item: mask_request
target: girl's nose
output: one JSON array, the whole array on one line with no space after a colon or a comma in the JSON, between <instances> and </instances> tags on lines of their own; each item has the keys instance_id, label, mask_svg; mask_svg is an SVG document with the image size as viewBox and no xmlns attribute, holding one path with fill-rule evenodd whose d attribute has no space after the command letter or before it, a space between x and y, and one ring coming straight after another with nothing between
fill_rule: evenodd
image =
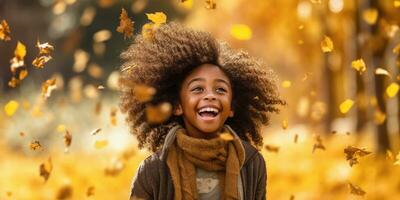
<instances>
[{"instance_id":1,"label":"girl's nose","mask_svg":"<svg viewBox=\"0 0 400 200\"><path fill-rule=\"evenodd\" d=\"M215 95L211 92L207 93L204 97L204 100L216 100L216 99Z\"/></svg>"}]
</instances>

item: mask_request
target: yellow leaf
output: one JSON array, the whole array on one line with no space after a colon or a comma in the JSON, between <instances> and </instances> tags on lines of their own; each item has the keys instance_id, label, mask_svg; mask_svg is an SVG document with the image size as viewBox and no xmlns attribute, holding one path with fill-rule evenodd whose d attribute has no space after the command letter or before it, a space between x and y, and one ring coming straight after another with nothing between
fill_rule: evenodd
<instances>
[{"instance_id":1,"label":"yellow leaf","mask_svg":"<svg viewBox=\"0 0 400 200\"><path fill-rule=\"evenodd\" d=\"M6 115L11 117L11 116L15 115L14 114L17 110L19 106L19 103L17 101L13 100L10 101L6 104L4 108Z\"/></svg>"},{"instance_id":2,"label":"yellow leaf","mask_svg":"<svg viewBox=\"0 0 400 200\"><path fill-rule=\"evenodd\" d=\"M26 52L26 48L24 44L19 41L18 40L17 46L14 52L15 57L17 57L17 59L22 60L23 60L24 56L25 58Z\"/></svg>"},{"instance_id":3,"label":"yellow leaf","mask_svg":"<svg viewBox=\"0 0 400 200\"><path fill-rule=\"evenodd\" d=\"M205 8L208 9L216 9L216 2L215 4L214 0L206 0L205 3L206 3Z\"/></svg>"},{"instance_id":4,"label":"yellow leaf","mask_svg":"<svg viewBox=\"0 0 400 200\"><path fill-rule=\"evenodd\" d=\"M136 98L139 102L145 102L149 101L154 97L152 96L156 93L156 89L152 87L146 85L140 84L135 84L133 88L133 91Z\"/></svg>"},{"instance_id":5,"label":"yellow leaf","mask_svg":"<svg viewBox=\"0 0 400 200\"><path fill-rule=\"evenodd\" d=\"M360 59L352 61L352 67L358 71L360 72L360 74L365 71L366 71L366 66L364 61L361 57Z\"/></svg>"},{"instance_id":6,"label":"yellow leaf","mask_svg":"<svg viewBox=\"0 0 400 200\"><path fill-rule=\"evenodd\" d=\"M288 127L288 120L286 119L282 121L282 127L285 131Z\"/></svg>"},{"instance_id":7,"label":"yellow leaf","mask_svg":"<svg viewBox=\"0 0 400 200\"><path fill-rule=\"evenodd\" d=\"M42 97L46 99L49 97L50 97L51 93L55 88L56 90L56 79L50 79L46 80L43 84L42 82Z\"/></svg>"},{"instance_id":8,"label":"yellow leaf","mask_svg":"<svg viewBox=\"0 0 400 200\"><path fill-rule=\"evenodd\" d=\"M345 101L341 103L339 108L341 113L345 114L346 113L350 110L354 103L354 101L350 99L346 99Z\"/></svg>"},{"instance_id":9,"label":"yellow leaf","mask_svg":"<svg viewBox=\"0 0 400 200\"><path fill-rule=\"evenodd\" d=\"M329 52L331 52L333 49L334 48L333 43L330 37L326 36L325 35L323 41L321 41L321 48L324 53Z\"/></svg>"},{"instance_id":10,"label":"yellow leaf","mask_svg":"<svg viewBox=\"0 0 400 200\"><path fill-rule=\"evenodd\" d=\"M172 106L171 104L167 102L164 102L157 105L149 105L151 104L146 105L146 110L145 108L147 122L148 122L151 124L160 124L165 121L168 120L172 113Z\"/></svg>"},{"instance_id":11,"label":"yellow leaf","mask_svg":"<svg viewBox=\"0 0 400 200\"><path fill-rule=\"evenodd\" d=\"M247 40L251 39L252 35L252 30L247 25L243 24L233 24L230 31L231 36L235 38L235 39L242 40Z\"/></svg>"},{"instance_id":12,"label":"yellow leaf","mask_svg":"<svg viewBox=\"0 0 400 200\"><path fill-rule=\"evenodd\" d=\"M400 167L400 152L399 152L396 157L396 162L395 160L394 165L399 165Z\"/></svg>"},{"instance_id":13,"label":"yellow leaf","mask_svg":"<svg viewBox=\"0 0 400 200\"><path fill-rule=\"evenodd\" d=\"M279 146L269 145L265 145L265 149L270 152L277 153L279 152L280 147Z\"/></svg>"},{"instance_id":14,"label":"yellow leaf","mask_svg":"<svg viewBox=\"0 0 400 200\"><path fill-rule=\"evenodd\" d=\"M155 29L156 28L154 24L150 23L147 23L142 26L142 35L145 40L151 40L153 38Z\"/></svg>"},{"instance_id":15,"label":"yellow leaf","mask_svg":"<svg viewBox=\"0 0 400 200\"><path fill-rule=\"evenodd\" d=\"M400 0L394 0L393 3L394 7L396 8L400 8Z\"/></svg>"},{"instance_id":16,"label":"yellow leaf","mask_svg":"<svg viewBox=\"0 0 400 200\"><path fill-rule=\"evenodd\" d=\"M352 194L353 194L357 195L362 196L366 194L367 193L358 186L354 185L350 183L348 183L349 185L351 195Z\"/></svg>"},{"instance_id":17,"label":"yellow leaf","mask_svg":"<svg viewBox=\"0 0 400 200\"><path fill-rule=\"evenodd\" d=\"M163 12L157 12L153 13L146 13L148 19L153 22L156 26L158 26L162 24L166 23L167 17Z\"/></svg>"},{"instance_id":18,"label":"yellow leaf","mask_svg":"<svg viewBox=\"0 0 400 200\"><path fill-rule=\"evenodd\" d=\"M25 69L24 69L20 71L19 75L18 79L19 77L19 80L21 80L25 79L28 74L28 71Z\"/></svg>"},{"instance_id":19,"label":"yellow leaf","mask_svg":"<svg viewBox=\"0 0 400 200\"><path fill-rule=\"evenodd\" d=\"M29 146L31 150L35 151L36 150L41 148L42 147L39 141L33 141L31 142L30 142Z\"/></svg>"},{"instance_id":20,"label":"yellow leaf","mask_svg":"<svg viewBox=\"0 0 400 200\"><path fill-rule=\"evenodd\" d=\"M4 20L2 20L0 24L0 40L8 41L11 40L10 33L10 29L8 23Z\"/></svg>"},{"instance_id":21,"label":"yellow leaf","mask_svg":"<svg viewBox=\"0 0 400 200\"><path fill-rule=\"evenodd\" d=\"M392 52L395 54L399 55L400 53L400 43L398 44L393 48Z\"/></svg>"},{"instance_id":22,"label":"yellow leaf","mask_svg":"<svg viewBox=\"0 0 400 200\"><path fill-rule=\"evenodd\" d=\"M374 8L372 8L364 10L362 14L363 16L364 21L371 25L375 24L378 18L378 10Z\"/></svg>"},{"instance_id":23,"label":"yellow leaf","mask_svg":"<svg viewBox=\"0 0 400 200\"><path fill-rule=\"evenodd\" d=\"M377 124L381 124L385 121L386 117L386 114L381 111L382 110L376 109L374 115L374 122Z\"/></svg>"},{"instance_id":24,"label":"yellow leaf","mask_svg":"<svg viewBox=\"0 0 400 200\"><path fill-rule=\"evenodd\" d=\"M283 81L282 83L282 87L287 88L289 88L291 85L291 81Z\"/></svg>"},{"instance_id":25,"label":"yellow leaf","mask_svg":"<svg viewBox=\"0 0 400 200\"><path fill-rule=\"evenodd\" d=\"M100 149L106 147L108 145L108 141L106 140L97 140L94 145L94 146L96 149Z\"/></svg>"},{"instance_id":26,"label":"yellow leaf","mask_svg":"<svg viewBox=\"0 0 400 200\"><path fill-rule=\"evenodd\" d=\"M392 82L394 83L392 83L387 87L386 92L389 97L393 97L398 93L399 89L399 84Z\"/></svg>"},{"instance_id":27,"label":"yellow leaf","mask_svg":"<svg viewBox=\"0 0 400 200\"><path fill-rule=\"evenodd\" d=\"M59 124L56 129L58 132L63 133L66 131L66 126L63 124Z\"/></svg>"}]
</instances>

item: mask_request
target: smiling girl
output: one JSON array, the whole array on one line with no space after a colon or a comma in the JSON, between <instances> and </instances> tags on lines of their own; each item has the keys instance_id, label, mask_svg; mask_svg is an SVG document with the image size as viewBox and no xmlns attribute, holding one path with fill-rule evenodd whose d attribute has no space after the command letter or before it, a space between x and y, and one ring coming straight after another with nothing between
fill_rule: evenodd
<instances>
[{"instance_id":1,"label":"smiling girl","mask_svg":"<svg viewBox=\"0 0 400 200\"><path fill-rule=\"evenodd\" d=\"M150 39L138 35L133 43L121 56L125 61L121 68L121 110L128 114L126 119L141 148L146 147L154 153L142 162L134 178L131 190L131 199L173 199L178 200L205 199L209 200L230 199L266 199L266 168L264 158L258 151L262 145L261 125L268 125L270 113L279 113L277 106L286 104L279 96L275 82L275 77L271 70L267 71L265 66L245 52L233 50L226 43L215 40L209 33L190 29L176 23L170 23L157 28ZM172 105L172 116L162 123L157 124L149 123L146 119L146 106L159 104L166 101ZM144 84L157 89L154 97L148 102L139 101L132 88L136 84Z\"/></svg>"}]
</instances>

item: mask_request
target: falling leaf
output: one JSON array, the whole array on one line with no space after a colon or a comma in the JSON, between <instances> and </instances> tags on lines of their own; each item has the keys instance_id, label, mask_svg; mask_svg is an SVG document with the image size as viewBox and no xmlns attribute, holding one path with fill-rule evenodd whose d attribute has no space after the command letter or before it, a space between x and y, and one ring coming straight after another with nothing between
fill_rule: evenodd
<instances>
[{"instance_id":1,"label":"falling leaf","mask_svg":"<svg viewBox=\"0 0 400 200\"><path fill-rule=\"evenodd\" d=\"M394 82L390 84L386 89L386 94L390 97L392 98L393 97L398 93L399 89L399 84L398 84Z\"/></svg>"},{"instance_id":2,"label":"falling leaf","mask_svg":"<svg viewBox=\"0 0 400 200\"><path fill-rule=\"evenodd\" d=\"M29 146L31 150L35 151L36 150L41 149L42 146L41 146L40 142L36 140L37 141L34 141L30 142Z\"/></svg>"},{"instance_id":3,"label":"falling leaf","mask_svg":"<svg viewBox=\"0 0 400 200\"><path fill-rule=\"evenodd\" d=\"M280 147L272 145L265 145L265 149L270 152L277 153L279 152Z\"/></svg>"},{"instance_id":4,"label":"falling leaf","mask_svg":"<svg viewBox=\"0 0 400 200\"><path fill-rule=\"evenodd\" d=\"M133 33L134 29L133 26L134 22L130 19L125 9L123 8L122 8L120 16L120 23L116 30L118 31L116 32L123 33L124 35L124 39L128 38L132 38L133 37Z\"/></svg>"},{"instance_id":5,"label":"falling leaf","mask_svg":"<svg viewBox=\"0 0 400 200\"><path fill-rule=\"evenodd\" d=\"M116 116L117 112L117 108L113 107L112 109L111 107L110 116L111 124L114 126L118 125L117 124L117 120Z\"/></svg>"},{"instance_id":6,"label":"falling leaf","mask_svg":"<svg viewBox=\"0 0 400 200\"><path fill-rule=\"evenodd\" d=\"M154 97L152 96L156 93L156 89L152 87L141 84L135 84L133 88L134 95L136 99L140 102L145 102L149 101Z\"/></svg>"},{"instance_id":7,"label":"falling leaf","mask_svg":"<svg viewBox=\"0 0 400 200\"><path fill-rule=\"evenodd\" d=\"M221 133L219 136L220 138L224 140L229 141L233 140L235 138L231 135L233 134L227 133Z\"/></svg>"},{"instance_id":8,"label":"falling leaf","mask_svg":"<svg viewBox=\"0 0 400 200\"><path fill-rule=\"evenodd\" d=\"M396 8L400 8L400 0L394 0L393 3L394 7Z\"/></svg>"},{"instance_id":9,"label":"falling leaf","mask_svg":"<svg viewBox=\"0 0 400 200\"><path fill-rule=\"evenodd\" d=\"M231 27L230 32L231 36L236 39L241 40L247 40L251 39L252 35L252 31L249 26L248 26L244 24L233 24Z\"/></svg>"},{"instance_id":10,"label":"falling leaf","mask_svg":"<svg viewBox=\"0 0 400 200\"><path fill-rule=\"evenodd\" d=\"M354 103L354 101L350 99L347 99L341 103L339 107L341 113L346 114L352 107Z\"/></svg>"},{"instance_id":11,"label":"falling leaf","mask_svg":"<svg viewBox=\"0 0 400 200\"><path fill-rule=\"evenodd\" d=\"M282 83L282 87L285 88L289 88L291 85L291 81L285 80L287 81L283 81Z\"/></svg>"},{"instance_id":12,"label":"falling leaf","mask_svg":"<svg viewBox=\"0 0 400 200\"><path fill-rule=\"evenodd\" d=\"M291 195L290 198L290 200L295 200L295 196L293 195Z\"/></svg>"},{"instance_id":13,"label":"falling leaf","mask_svg":"<svg viewBox=\"0 0 400 200\"><path fill-rule=\"evenodd\" d=\"M382 124L385 120L386 118L386 114L381 111L380 109L376 109L374 115L374 122L377 124Z\"/></svg>"},{"instance_id":14,"label":"falling leaf","mask_svg":"<svg viewBox=\"0 0 400 200\"><path fill-rule=\"evenodd\" d=\"M400 152L399 152L396 157L396 162L395 160L394 165L399 165L400 167Z\"/></svg>"},{"instance_id":15,"label":"falling leaf","mask_svg":"<svg viewBox=\"0 0 400 200\"><path fill-rule=\"evenodd\" d=\"M359 71L360 74L365 71L366 71L366 66L364 61L362 58L357 60L352 61L352 67L358 71Z\"/></svg>"},{"instance_id":16,"label":"falling leaf","mask_svg":"<svg viewBox=\"0 0 400 200\"><path fill-rule=\"evenodd\" d=\"M294 143L297 143L298 141L298 134L295 134L294 139Z\"/></svg>"},{"instance_id":17,"label":"falling leaf","mask_svg":"<svg viewBox=\"0 0 400 200\"><path fill-rule=\"evenodd\" d=\"M364 191L359 187L350 183L348 183L349 185L351 195L352 194L353 194L357 195L362 196L366 194L366 192Z\"/></svg>"},{"instance_id":18,"label":"falling leaf","mask_svg":"<svg viewBox=\"0 0 400 200\"><path fill-rule=\"evenodd\" d=\"M91 135L97 135L101 130L101 128L99 128L95 129L95 130L91 132Z\"/></svg>"},{"instance_id":19,"label":"falling leaf","mask_svg":"<svg viewBox=\"0 0 400 200\"><path fill-rule=\"evenodd\" d=\"M146 105L146 110L145 108L147 122L151 124L160 124L165 121L168 120L171 115L172 109L172 107L170 103L165 102L157 105L149 105L151 104Z\"/></svg>"},{"instance_id":20,"label":"falling leaf","mask_svg":"<svg viewBox=\"0 0 400 200\"><path fill-rule=\"evenodd\" d=\"M81 49L79 49L74 52L74 61L73 70L78 73L84 71L84 70L86 67L88 60L89 62L90 54L85 51Z\"/></svg>"},{"instance_id":21,"label":"falling leaf","mask_svg":"<svg viewBox=\"0 0 400 200\"><path fill-rule=\"evenodd\" d=\"M65 152L68 152L70 146L72 141L72 135L68 132L70 131L66 130L64 136Z\"/></svg>"},{"instance_id":22,"label":"falling leaf","mask_svg":"<svg viewBox=\"0 0 400 200\"><path fill-rule=\"evenodd\" d=\"M371 25L375 24L378 18L378 10L374 8L372 8L364 10L362 14L364 21Z\"/></svg>"},{"instance_id":23,"label":"falling leaf","mask_svg":"<svg viewBox=\"0 0 400 200\"><path fill-rule=\"evenodd\" d=\"M282 122L282 127L285 131L288 127L288 120L286 119L285 118Z\"/></svg>"},{"instance_id":24,"label":"falling leaf","mask_svg":"<svg viewBox=\"0 0 400 200\"><path fill-rule=\"evenodd\" d=\"M44 178L45 182L47 181L49 177L53 167L51 157L49 157L47 161L41 164L39 168L40 176L42 176Z\"/></svg>"},{"instance_id":25,"label":"falling leaf","mask_svg":"<svg viewBox=\"0 0 400 200\"><path fill-rule=\"evenodd\" d=\"M322 140L320 136L321 135L317 135L315 138L316 142L313 147L312 153L315 153L313 152L317 149L325 150L326 149L324 145L322 144Z\"/></svg>"},{"instance_id":26,"label":"falling leaf","mask_svg":"<svg viewBox=\"0 0 400 200\"><path fill-rule=\"evenodd\" d=\"M39 55L41 55L50 54L54 49L54 47L47 42L41 44L38 40L36 46L39 50Z\"/></svg>"},{"instance_id":27,"label":"falling leaf","mask_svg":"<svg viewBox=\"0 0 400 200\"><path fill-rule=\"evenodd\" d=\"M101 149L107 146L108 145L108 141L106 140L97 140L94 145L95 148L97 149Z\"/></svg>"},{"instance_id":28,"label":"falling leaf","mask_svg":"<svg viewBox=\"0 0 400 200\"><path fill-rule=\"evenodd\" d=\"M358 158L360 158L367 155L371 153L371 152L365 150L364 148L362 149L350 146L348 146L344 149L344 153L346 154L346 160L348 160L351 167L352 166L358 163Z\"/></svg>"},{"instance_id":29,"label":"falling leaf","mask_svg":"<svg viewBox=\"0 0 400 200\"><path fill-rule=\"evenodd\" d=\"M22 69L19 74L19 78L18 76L19 80L21 80L25 79L28 74L28 71L26 69Z\"/></svg>"},{"instance_id":30,"label":"falling leaf","mask_svg":"<svg viewBox=\"0 0 400 200\"><path fill-rule=\"evenodd\" d=\"M63 124L59 124L56 129L58 132L63 133L66 131L66 126Z\"/></svg>"},{"instance_id":31,"label":"falling leaf","mask_svg":"<svg viewBox=\"0 0 400 200\"><path fill-rule=\"evenodd\" d=\"M112 35L111 31L110 31L106 29L102 29L104 30L97 31L93 36L93 40L96 42L104 42L110 39Z\"/></svg>"},{"instance_id":32,"label":"falling leaf","mask_svg":"<svg viewBox=\"0 0 400 200\"><path fill-rule=\"evenodd\" d=\"M330 37L326 36L324 36L324 38L321 42L321 46L322 52L326 53L328 52L332 52L334 47L333 44L333 43Z\"/></svg>"},{"instance_id":33,"label":"falling leaf","mask_svg":"<svg viewBox=\"0 0 400 200\"><path fill-rule=\"evenodd\" d=\"M12 79L8 82L8 86L13 88L17 87L20 83L20 80L14 77L12 77Z\"/></svg>"},{"instance_id":34,"label":"falling leaf","mask_svg":"<svg viewBox=\"0 0 400 200\"><path fill-rule=\"evenodd\" d=\"M37 68L41 69L44 68L44 64L48 62L48 61L53 58L50 56L40 56L36 58L32 61L32 65L36 67Z\"/></svg>"},{"instance_id":35,"label":"falling leaf","mask_svg":"<svg viewBox=\"0 0 400 200\"><path fill-rule=\"evenodd\" d=\"M89 197L89 196L93 196L94 194L95 187L94 186L90 186L87 190L86 192L86 196Z\"/></svg>"},{"instance_id":36,"label":"falling leaf","mask_svg":"<svg viewBox=\"0 0 400 200\"><path fill-rule=\"evenodd\" d=\"M26 54L26 48L24 44L19 41L18 40L17 46L14 52L15 58L16 56L19 60L23 60Z\"/></svg>"},{"instance_id":37,"label":"falling leaf","mask_svg":"<svg viewBox=\"0 0 400 200\"><path fill-rule=\"evenodd\" d=\"M43 98L46 99L50 97L52 91L56 89L56 79L50 79L46 80L43 84L42 82L42 91L41 93Z\"/></svg>"},{"instance_id":38,"label":"falling leaf","mask_svg":"<svg viewBox=\"0 0 400 200\"><path fill-rule=\"evenodd\" d=\"M147 18L154 23L156 27L160 26L162 24L166 23L167 17L163 12L157 12L153 13L146 13Z\"/></svg>"},{"instance_id":39,"label":"falling leaf","mask_svg":"<svg viewBox=\"0 0 400 200\"><path fill-rule=\"evenodd\" d=\"M72 186L69 184L67 184L63 186L58 190L56 199L61 200L67 199L71 199L73 191Z\"/></svg>"},{"instance_id":40,"label":"falling leaf","mask_svg":"<svg viewBox=\"0 0 400 200\"><path fill-rule=\"evenodd\" d=\"M19 103L18 102L14 100L10 100L4 107L4 108L6 115L10 117L14 115L17 110L19 106Z\"/></svg>"},{"instance_id":41,"label":"falling leaf","mask_svg":"<svg viewBox=\"0 0 400 200\"><path fill-rule=\"evenodd\" d=\"M215 4L214 0L206 0L205 3L205 8L208 9L216 9L216 2Z\"/></svg>"},{"instance_id":42,"label":"falling leaf","mask_svg":"<svg viewBox=\"0 0 400 200\"><path fill-rule=\"evenodd\" d=\"M392 52L395 54L400 55L400 43L398 44L393 48Z\"/></svg>"},{"instance_id":43,"label":"falling leaf","mask_svg":"<svg viewBox=\"0 0 400 200\"><path fill-rule=\"evenodd\" d=\"M386 151L386 159L390 161L393 161L394 159L392 151L391 152L388 148Z\"/></svg>"},{"instance_id":44,"label":"falling leaf","mask_svg":"<svg viewBox=\"0 0 400 200\"><path fill-rule=\"evenodd\" d=\"M382 68L378 68L375 70L375 74L378 75L385 75L391 78L391 76L388 71Z\"/></svg>"},{"instance_id":45,"label":"falling leaf","mask_svg":"<svg viewBox=\"0 0 400 200\"><path fill-rule=\"evenodd\" d=\"M0 24L0 40L8 41L12 39L11 38L10 36L11 32L8 24L5 20L2 20Z\"/></svg>"},{"instance_id":46,"label":"falling leaf","mask_svg":"<svg viewBox=\"0 0 400 200\"><path fill-rule=\"evenodd\" d=\"M95 114L98 115L101 113L102 104L100 100L96 103L95 108Z\"/></svg>"},{"instance_id":47,"label":"falling leaf","mask_svg":"<svg viewBox=\"0 0 400 200\"><path fill-rule=\"evenodd\" d=\"M21 131L19 134L22 138L23 137L25 136L25 133Z\"/></svg>"}]
</instances>

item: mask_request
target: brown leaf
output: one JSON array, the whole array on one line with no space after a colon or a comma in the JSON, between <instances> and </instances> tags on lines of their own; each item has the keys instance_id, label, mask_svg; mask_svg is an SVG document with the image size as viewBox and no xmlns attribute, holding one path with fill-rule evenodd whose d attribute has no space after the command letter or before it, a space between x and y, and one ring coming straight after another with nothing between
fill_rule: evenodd
<instances>
[{"instance_id":1,"label":"brown leaf","mask_svg":"<svg viewBox=\"0 0 400 200\"><path fill-rule=\"evenodd\" d=\"M95 130L91 132L91 135L97 135L101 130L101 128L99 128L95 129Z\"/></svg>"},{"instance_id":2,"label":"brown leaf","mask_svg":"<svg viewBox=\"0 0 400 200\"><path fill-rule=\"evenodd\" d=\"M366 192L362 190L359 186L354 185L350 183L348 183L349 185L351 195L352 194L353 194L357 195L362 196L366 194Z\"/></svg>"},{"instance_id":3,"label":"brown leaf","mask_svg":"<svg viewBox=\"0 0 400 200\"><path fill-rule=\"evenodd\" d=\"M206 0L205 3L205 8L208 9L216 9L216 2L215 4L214 0Z\"/></svg>"},{"instance_id":4,"label":"brown leaf","mask_svg":"<svg viewBox=\"0 0 400 200\"><path fill-rule=\"evenodd\" d=\"M49 177L53 167L51 157L49 157L48 160L40 165L40 170L39 168L40 176L42 176L44 178L45 182L47 181Z\"/></svg>"},{"instance_id":5,"label":"brown leaf","mask_svg":"<svg viewBox=\"0 0 400 200\"><path fill-rule=\"evenodd\" d=\"M265 149L270 152L278 153L280 148L280 147L272 145L265 145Z\"/></svg>"},{"instance_id":6,"label":"brown leaf","mask_svg":"<svg viewBox=\"0 0 400 200\"><path fill-rule=\"evenodd\" d=\"M44 55L46 56L40 56L36 58L32 61L32 65L36 67L37 68L41 69L44 68L44 64L48 62L48 61L53 58L50 56Z\"/></svg>"},{"instance_id":7,"label":"brown leaf","mask_svg":"<svg viewBox=\"0 0 400 200\"><path fill-rule=\"evenodd\" d=\"M58 190L56 199L70 199L72 196L73 190L71 185L69 184L67 184L63 186Z\"/></svg>"},{"instance_id":8,"label":"brown leaf","mask_svg":"<svg viewBox=\"0 0 400 200\"><path fill-rule=\"evenodd\" d=\"M123 8L122 8L120 16L120 23L116 30L116 31L124 34L124 39L128 38L132 38L133 36L133 30L134 32L133 26L134 22L130 19L125 9Z\"/></svg>"},{"instance_id":9,"label":"brown leaf","mask_svg":"<svg viewBox=\"0 0 400 200\"><path fill-rule=\"evenodd\" d=\"M133 88L133 91L136 99L140 102L145 102L150 101L153 97L153 96L156 92L155 88L146 85L140 84L135 84Z\"/></svg>"},{"instance_id":10,"label":"brown leaf","mask_svg":"<svg viewBox=\"0 0 400 200\"><path fill-rule=\"evenodd\" d=\"M35 140L37 141L32 141L29 145L30 149L34 151L41 148L42 147L39 141Z\"/></svg>"},{"instance_id":11,"label":"brown leaf","mask_svg":"<svg viewBox=\"0 0 400 200\"><path fill-rule=\"evenodd\" d=\"M94 186L90 186L87 190L86 192L86 196L89 197L89 196L93 196L94 194L95 187Z\"/></svg>"},{"instance_id":12,"label":"brown leaf","mask_svg":"<svg viewBox=\"0 0 400 200\"><path fill-rule=\"evenodd\" d=\"M117 124L117 120L116 116L118 109L114 107L112 109L111 107L110 116L111 124L114 126L118 125Z\"/></svg>"},{"instance_id":13,"label":"brown leaf","mask_svg":"<svg viewBox=\"0 0 400 200\"><path fill-rule=\"evenodd\" d=\"M372 152L367 151L364 149L362 149L350 146L347 146L344 150L345 155L346 153L346 160L348 160L351 167L352 166L358 163L358 158L365 156L371 153Z\"/></svg>"},{"instance_id":14,"label":"brown leaf","mask_svg":"<svg viewBox=\"0 0 400 200\"><path fill-rule=\"evenodd\" d=\"M68 149L71 144L72 140L72 136L67 129L64 135L64 142L66 149L65 147L65 151L68 151Z\"/></svg>"},{"instance_id":15,"label":"brown leaf","mask_svg":"<svg viewBox=\"0 0 400 200\"><path fill-rule=\"evenodd\" d=\"M325 150L325 146L322 144L322 140L320 136L321 135L319 135L315 137L316 143L314 144L312 152L315 153L313 152L317 149Z\"/></svg>"},{"instance_id":16,"label":"brown leaf","mask_svg":"<svg viewBox=\"0 0 400 200\"><path fill-rule=\"evenodd\" d=\"M43 98L46 99L49 97L50 97L51 93L55 88L56 90L56 80L54 77L53 79L49 79L47 80L43 83L42 84L42 93L41 93Z\"/></svg>"}]
</instances>

